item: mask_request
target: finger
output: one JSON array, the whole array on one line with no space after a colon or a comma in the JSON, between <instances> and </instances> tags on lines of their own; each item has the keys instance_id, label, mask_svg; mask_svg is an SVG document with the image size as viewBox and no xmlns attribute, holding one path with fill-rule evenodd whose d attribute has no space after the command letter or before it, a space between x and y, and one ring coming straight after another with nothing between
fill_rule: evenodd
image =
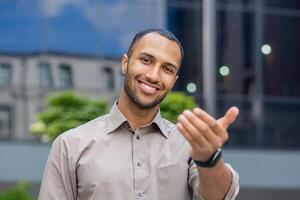
<instances>
[{"instance_id":1,"label":"finger","mask_svg":"<svg viewBox=\"0 0 300 200\"><path fill-rule=\"evenodd\" d=\"M216 135L220 137L225 141L228 139L228 134L225 128L223 127L222 127L221 123L217 123L219 122L217 121L205 111L199 108L194 108L193 111L197 116L205 122Z\"/></svg>"},{"instance_id":2,"label":"finger","mask_svg":"<svg viewBox=\"0 0 300 200\"><path fill-rule=\"evenodd\" d=\"M199 145L195 142L194 138L190 135L180 122L179 121L176 125L179 131L189 143L192 148L194 148L198 149L199 147Z\"/></svg>"},{"instance_id":3,"label":"finger","mask_svg":"<svg viewBox=\"0 0 300 200\"><path fill-rule=\"evenodd\" d=\"M197 129L200 134L202 134L209 143L214 143L219 140L217 136L207 124L203 121L194 113L189 110L187 110L183 112L183 115L186 116L186 117L193 126Z\"/></svg>"},{"instance_id":4,"label":"finger","mask_svg":"<svg viewBox=\"0 0 300 200\"><path fill-rule=\"evenodd\" d=\"M235 121L239 113L239 109L236 107L231 107L231 108L227 110L226 114L221 118L218 121L226 130L229 126L231 124Z\"/></svg>"},{"instance_id":5,"label":"finger","mask_svg":"<svg viewBox=\"0 0 300 200\"><path fill-rule=\"evenodd\" d=\"M200 147L206 146L208 142L206 140L199 132L189 121L182 113L180 116L179 114L178 120L184 128L186 131Z\"/></svg>"}]
</instances>

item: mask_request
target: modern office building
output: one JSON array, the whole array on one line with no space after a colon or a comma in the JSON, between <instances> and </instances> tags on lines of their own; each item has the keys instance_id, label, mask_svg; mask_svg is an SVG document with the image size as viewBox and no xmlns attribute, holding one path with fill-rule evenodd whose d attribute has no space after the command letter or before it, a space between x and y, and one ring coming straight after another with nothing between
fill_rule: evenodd
<instances>
[{"instance_id":1,"label":"modern office building","mask_svg":"<svg viewBox=\"0 0 300 200\"><path fill-rule=\"evenodd\" d=\"M224 111L226 104L230 101L240 106L252 119L245 119L247 123L241 124L251 132L249 138L235 140L234 145L244 147L263 146L267 145L271 148L300 148L300 140L281 141L281 137L285 137L287 132L294 132L293 137L299 137L294 133L300 130L297 124L299 105L300 88L298 51L300 47L300 40L298 36L300 29L300 17L299 13L300 5L298 1L254 1L243 0L235 1L215 0L213 4L215 12L215 19L209 23L214 24L214 37L215 46L214 57L217 65L209 67L214 68L216 83L216 96L218 116ZM189 83L196 83L197 90L190 93L198 97L200 103L203 103L204 78L203 52L207 50L203 44L203 32L206 28L203 23L203 17L204 1L176 1L170 0L168 5L169 11L168 17L169 21L168 28L176 34L183 43L186 55L183 63L183 67L180 74L181 78L176 86L178 90L186 90ZM263 135L271 131L277 132L277 136L269 138ZM278 122L282 120L274 113L280 113L286 124ZM260 136L252 133L257 132ZM290 115L294 116L287 119Z\"/></svg>"},{"instance_id":2,"label":"modern office building","mask_svg":"<svg viewBox=\"0 0 300 200\"><path fill-rule=\"evenodd\" d=\"M300 128L299 124L300 114L300 91L299 67L300 61L297 53L300 49L300 38L298 37L300 29L300 1L263 0L237 0L233 1L221 0L194 0L178 1L168 0L168 28L176 34L183 43L186 56L183 61L183 65L177 86L177 90L184 90L197 97L199 104L209 110L211 105L216 116L221 116L230 105L237 105L240 109L240 115L237 121L230 129L230 138L225 148L235 154L240 152L241 157L234 161L240 164L244 163L242 169L238 167L241 173L241 199L298 199L300 186L290 174L298 174L293 170L279 170L280 160L287 162L283 167L295 162L299 167L300 157L296 155L300 148ZM190 84L196 85L197 89L190 90ZM207 105L207 95L211 96L210 100ZM281 179L277 174L284 174ZM252 157L256 155L256 160Z\"/></svg>"}]
</instances>

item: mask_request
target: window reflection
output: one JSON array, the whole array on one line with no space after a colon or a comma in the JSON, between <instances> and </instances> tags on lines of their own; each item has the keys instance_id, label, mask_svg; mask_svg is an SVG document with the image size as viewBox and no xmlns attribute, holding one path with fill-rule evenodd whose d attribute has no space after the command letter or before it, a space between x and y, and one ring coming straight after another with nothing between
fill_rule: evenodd
<instances>
[{"instance_id":1,"label":"window reflection","mask_svg":"<svg viewBox=\"0 0 300 200\"><path fill-rule=\"evenodd\" d=\"M108 90L114 90L114 78L113 69L109 66L105 66L107 67L104 67L102 71L103 71L104 75L104 79L105 79L104 83L106 87L104 87Z\"/></svg>"},{"instance_id":2,"label":"window reflection","mask_svg":"<svg viewBox=\"0 0 300 200\"><path fill-rule=\"evenodd\" d=\"M3 86L1 87L6 87L11 85L12 73L12 68L10 64L8 63L1 63L0 66L0 87Z\"/></svg>"},{"instance_id":3,"label":"window reflection","mask_svg":"<svg viewBox=\"0 0 300 200\"><path fill-rule=\"evenodd\" d=\"M73 88L72 70L71 66L66 64L62 64L62 66L61 64L59 68L60 84L60 88L64 89L68 89Z\"/></svg>"},{"instance_id":4,"label":"window reflection","mask_svg":"<svg viewBox=\"0 0 300 200\"><path fill-rule=\"evenodd\" d=\"M43 88L52 88L53 86L53 81L51 67L50 63L46 62L41 62L39 65L39 78L40 86Z\"/></svg>"},{"instance_id":5,"label":"window reflection","mask_svg":"<svg viewBox=\"0 0 300 200\"><path fill-rule=\"evenodd\" d=\"M11 111L10 107L6 106L1 106L0 104L0 139L9 139L11 136L11 122L12 124L11 118Z\"/></svg>"}]
</instances>

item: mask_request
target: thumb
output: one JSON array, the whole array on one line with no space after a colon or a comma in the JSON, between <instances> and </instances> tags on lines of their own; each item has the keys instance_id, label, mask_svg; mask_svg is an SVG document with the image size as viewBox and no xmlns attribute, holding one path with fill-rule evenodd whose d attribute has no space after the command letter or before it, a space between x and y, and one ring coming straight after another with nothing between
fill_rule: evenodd
<instances>
[{"instance_id":1,"label":"thumb","mask_svg":"<svg viewBox=\"0 0 300 200\"><path fill-rule=\"evenodd\" d=\"M226 130L229 126L229 125L233 123L237 117L239 113L239 109L238 108L234 106L227 110L226 114L221 118L217 120L219 124L220 123Z\"/></svg>"}]
</instances>

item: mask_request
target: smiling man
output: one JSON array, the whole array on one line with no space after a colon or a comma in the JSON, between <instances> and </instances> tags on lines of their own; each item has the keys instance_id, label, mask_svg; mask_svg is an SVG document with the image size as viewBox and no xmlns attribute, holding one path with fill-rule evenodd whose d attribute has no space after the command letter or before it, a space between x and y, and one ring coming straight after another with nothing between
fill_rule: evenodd
<instances>
[{"instance_id":1,"label":"smiling man","mask_svg":"<svg viewBox=\"0 0 300 200\"><path fill-rule=\"evenodd\" d=\"M86 200L127 200L131 199L164 200L173 200L204 199L208 200L227 199L235 199L239 189L238 174L227 164L222 159L221 148L228 139L227 127L234 121L238 114L238 109L234 107L229 109L223 117L217 120L201 109L186 110L179 116L177 126L160 117L159 104L171 90L178 77L177 75L183 56L183 51L180 43L173 34L165 30L157 29L150 29L138 33L133 40L127 53L123 55L121 66L125 79L124 86L120 94L120 98L111 109L110 113L60 135L53 143L47 162L39 196L39 200L73 200L77 199Z\"/></svg>"}]
</instances>

